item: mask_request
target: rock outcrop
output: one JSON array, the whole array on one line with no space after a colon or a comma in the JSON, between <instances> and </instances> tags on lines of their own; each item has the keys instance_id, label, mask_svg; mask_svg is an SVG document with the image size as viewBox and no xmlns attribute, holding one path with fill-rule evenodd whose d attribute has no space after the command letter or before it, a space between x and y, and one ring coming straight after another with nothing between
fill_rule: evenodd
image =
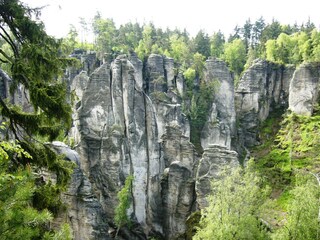
<instances>
[{"instance_id":1,"label":"rock outcrop","mask_svg":"<svg viewBox=\"0 0 320 240\"><path fill-rule=\"evenodd\" d=\"M214 84L215 86L214 99L211 109L208 115L208 119L202 131L201 138L201 144L203 148L207 148L210 144L214 144L224 146L231 150L231 143L232 139L235 139L236 133L236 116L234 100L234 82L230 72L226 65L226 63L220 60L216 59L208 59L206 63L205 79L207 84Z\"/></svg>"},{"instance_id":2,"label":"rock outcrop","mask_svg":"<svg viewBox=\"0 0 320 240\"><path fill-rule=\"evenodd\" d=\"M288 107L289 84L294 71L293 67L284 68L283 66L268 62L264 60L257 60L243 75L235 92L235 99L238 123L240 124L241 131L240 134L240 139L243 143L243 145L251 147L259 144L258 131L259 124L267 118L270 112L279 109Z\"/></svg>"},{"instance_id":3,"label":"rock outcrop","mask_svg":"<svg viewBox=\"0 0 320 240\"><path fill-rule=\"evenodd\" d=\"M206 61L206 66L205 77L207 84L215 84L214 98L210 112L208 114L208 118L202 130L201 139L201 144L204 149L204 152L197 168L196 181L196 185L195 185L198 207L201 209L207 206L207 202L206 198L211 191L211 181L218 178L223 169L228 166L234 167L238 165L238 153L232 150L232 140L235 145L236 133L236 116L234 100L234 83L230 72L226 65L226 63L217 59L210 59Z\"/></svg>"},{"instance_id":4,"label":"rock outcrop","mask_svg":"<svg viewBox=\"0 0 320 240\"><path fill-rule=\"evenodd\" d=\"M196 187L197 199L197 203L200 209L201 209L209 205L206 198L211 192L211 183L214 179L218 179L222 171L227 167L235 167L239 165L238 156L237 152L228 149L224 146L218 145L209 145L204 151L202 158L200 161L198 170L197 171L197 178Z\"/></svg>"},{"instance_id":5,"label":"rock outcrop","mask_svg":"<svg viewBox=\"0 0 320 240\"><path fill-rule=\"evenodd\" d=\"M76 141L76 149L80 155L82 168L89 178L105 214L107 222L113 222L114 208L118 204L116 196L128 175L134 175L132 194L132 206L129 213L134 221L141 225L146 235L159 234L169 239L183 233L185 229L185 220L190 213L192 204L194 200L194 164L196 160L193 147L189 140L189 124L181 109L179 98L172 89L174 85L173 60L165 58L159 55L150 55L146 65L147 78L142 78L142 62L134 55L129 58L120 55L112 64L105 63L93 72L85 88L80 84L73 85L75 91L80 93L76 111L77 121L72 131ZM169 150L172 143L180 148ZM86 79L82 77L78 79Z\"/></svg>"},{"instance_id":6,"label":"rock outcrop","mask_svg":"<svg viewBox=\"0 0 320 240\"><path fill-rule=\"evenodd\" d=\"M190 126L189 121L182 111L182 97L186 96L183 76L175 71L173 59L152 53L143 64L134 53L128 57L123 55L103 64L88 76L88 70L81 73L70 81L72 90L76 93L77 97L74 109L72 135L75 142L76 150L79 154L79 167L74 174L74 179L69 190L71 209L70 215L73 229L77 232L76 239L82 239L81 235L93 239L109 239L108 231L113 224L114 210L118 203L117 194L122 187L127 176L133 175L132 196L132 203L127 213L134 224L136 233L125 232L132 239L145 239L155 236L165 239L183 239L186 229L186 220L192 212L208 205L206 197L210 192L210 182L217 178L225 167L235 167L239 165L239 160L242 149L259 144L259 125L273 112L288 108L298 113L311 114L313 105L318 97L318 86L319 72L309 65L304 65L295 71L293 66L283 66L261 60L256 61L243 75L235 92L232 75L224 62L216 59L207 60L204 74L206 83L215 85L214 99L205 124L201 132L201 144L204 151L201 157L195 150L190 140ZM81 225L80 217L84 217L86 225ZM305 92L299 95L300 90Z\"/></svg>"},{"instance_id":7,"label":"rock outcrop","mask_svg":"<svg viewBox=\"0 0 320 240\"><path fill-rule=\"evenodd\" d=\"M111 238L108 232L109 227L105 220L106 218L105 214L100 203L96 197L94 190L89 180L80 167L80 159L78 153L70 148L65 144L61 142L52 142L51 147L59 154L63 154L67 160L76 163L76 167L72 175L70 184L67 191L62 196L63 201L66 206L67 211L60 215L57 221L61 220L62 222L67 220L73 231L73 235L74 239L96 239L107 240Z\"/></svg>"},{"instance_id":8,"label":"rock outcrop","mask_svg":"<svg viewBox=\"0 0 320 240\"><path fill-rule=\"evenodd\" d=\"M319 65L310 63L303 64L296 70L290 83L289 96L289 109L294 112L301 115L306 115L310 116L313 112L314 106L318 100L319 92L319 79L320 69Z\"/></svg>"},{"instance_id":9,"label":"rock outcrop","mask_svg":"<svg viewBox=\"0 0 320 240\"><path fill-rule=\"evenodd\" d=\"M162 176L161 183L161 193L163 204L163 216L165 235L167 239L175 239L179 236L183 236L186 230L186 226L185 222L187 218L191 213L192 208L194 207L195 199L194 185L195 185L194 179L196 167L195 161L196 155L193 145L190 142L188 137L184 136L178 126L167 126L165 133L162 137L163 157L166 167Z\"/></svg>"}]
</instances>

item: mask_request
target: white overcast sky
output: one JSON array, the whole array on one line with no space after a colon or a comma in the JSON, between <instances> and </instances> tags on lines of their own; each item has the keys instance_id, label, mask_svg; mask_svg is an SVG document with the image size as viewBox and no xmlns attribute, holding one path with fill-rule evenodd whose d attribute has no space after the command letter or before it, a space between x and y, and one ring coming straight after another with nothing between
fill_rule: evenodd
<instances>
[{"instance_id":1,"label":"white overcast sky","mask_svg":"<svg viewBox=\"0 0 320 240\"><path fill-rule=\"evenodd\" d=\"M78 26L80 16L90 21L98 10L104 18L112 18L118 26L129 21L143 23L153 22L156 27L164 28L168 27L172 29L176 27L182 30L186 28L188 32L194 35L201 29L205 30L209 35L216 31L220 30L227 35L230 34L236 25L242 26L249 17L253 22L262 15L267 23L271 22L273 18L279 21L283 24L294 24L296 21L299 25L309 19L319 28L320 24L320 0L314 0L231 0L152 0L21 0L31 6L47 6L42 12L42 20L44 21L48 33L58 37L66 36L71 24Z\"/></svg>"}]
</instances>

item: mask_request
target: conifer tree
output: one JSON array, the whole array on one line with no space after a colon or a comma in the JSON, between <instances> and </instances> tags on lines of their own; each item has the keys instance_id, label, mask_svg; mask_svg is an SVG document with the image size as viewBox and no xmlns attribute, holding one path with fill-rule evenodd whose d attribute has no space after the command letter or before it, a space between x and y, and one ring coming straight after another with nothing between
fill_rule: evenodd
<instances>
[{"instance_id":1,"label":"conifer tree","mask_svg":"<svg viewBox=\"0 0 320 240\"><path fill-rule=\"evenodd\" d=\"M49 140L53 140L61 133L61 129L68 129L71 124L71 109L66 100L66 85L61 79L64 70L73 60L63 58L60 54L60 46L61 42L46 34L43 24L36 21L32 20L32 16L39 16L39 9L32 9L24 5L17 0L4 0L0 2L0 37L11 47L11 55L6 54L0 47L0 60L8 66L11 73L7 73L0 69L0 76L3 82L10 83L10 93L14 93L19 86L23 86L29 93L29 100L34 110L33 112L26 112L20 107L9 101L9 96L0 96L0 111L1 115L9 124L9 129L16 140L19 140L21 147L32 156L32 162L40 167L46 167L50 170L59 172L58 182L65 182L64 176L68 175L69 169L65 168L56 156L45 145L39 144L39 141L32 141L36 135L45 137ZM31 162L22 157L16 161L23 165Z\"/></svg>"},{"instance_id":2,"label":"conifer tree","mask_svg":"<svg viewBox=\"0 0 320 240\"><path fill-rule=\"evenodd\" d=\"M0 69L0 81L6 85L10 85L10 88L0 94L0 112L2 125L0 144L0 196L0 222L6 222L9 226L3 225L0 234L0 239L32 239L44 236L48 239L52 238L59 239L55 234L51 233L46 223L51 219L53 214L58 212L61 206L60 195L65 188L71 174L73 164L64 160L62 156L56 155L44 141L50 141L56 139L61 132L65 131L71 126L71 109L66 98L66 86L62 79L66 67L75 61L61 56L61 41L46 34L43 24L38 20L40 9L33 9L17 0L0 0L0 56L0 62L4 69ZM25 89L26 95L32 109L26 112L21 106L16 105L11 96L18 89ZM43 169L55 175L57 179L56 185L49 182L42 181L41 173ZM12 229L20 229L18 233L24 237L21 238L15 235L6 235ZM10 204L12 211L7 206L9 198L16 199L15 205ZM30 228L35 230L30 232ZM68 239L67 235L64 239Z\"/></svg>"}]
</instances>

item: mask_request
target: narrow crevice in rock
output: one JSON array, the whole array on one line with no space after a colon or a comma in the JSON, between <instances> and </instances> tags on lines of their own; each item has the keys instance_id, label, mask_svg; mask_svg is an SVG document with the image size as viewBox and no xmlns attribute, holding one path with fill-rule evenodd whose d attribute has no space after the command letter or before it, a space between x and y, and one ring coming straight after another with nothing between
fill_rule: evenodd
<instances>
[{"instance_id":1,"label":"narrow crevice in rock","mask_svg":"<svg viewBox=\"0 0 320 240\"><path fill-rule=\"evenodd\" d=\"M145 192L146 196L146 209L145 207L146 215L146 222L148 226L151 222L149 216L149 196L148 192L149 188L150 170L150 163L149 146L149 142L148 135L149 137L148 126L148 116L147 101L146 97L147 98L146 94L143 94L143 98L145 117L145 127L146 145L146 153L147 167L146 184L146 188Z\"/></svg>"}]
</instances>

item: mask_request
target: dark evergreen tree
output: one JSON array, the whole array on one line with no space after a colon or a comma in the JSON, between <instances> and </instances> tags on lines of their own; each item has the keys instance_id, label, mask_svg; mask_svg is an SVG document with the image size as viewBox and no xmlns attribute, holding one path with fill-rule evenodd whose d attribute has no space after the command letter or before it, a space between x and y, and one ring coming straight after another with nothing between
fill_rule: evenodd
<instances>
[{"instance_id":1,"label":"dark evergreen tree","mask_svg":"<svg viewBox=\"0 0 320 240\"><path fill-rule=\"evenodd\" d=\"M242 38L244 42L246 49L246 51L247 53L251 42L252 31L253 25L252 26L251 21L252 20L248 19L241 30L242 36Z\"/></svg>"},{"instance_id":2,"label":"dark evergreen tree","mask_svg":"<svg viewBox=\"0 0 320 240\"><path fill-rule=\"evenodd\" d=\"M9 175L16 175L28 167L31 175L43 168L57 175L57 184L43 183L31 186L35 181L34 177L29 178L26 173L25 182L30 182L32 191L27 195L21 194L21 206L16 208L21 210L30 196L35 200L33 204L28 202L28 206L32 206L40 210L47 209L52 211L58 210L61 205L60 196L61 191L64 190L72 172L72 164L63 160L62 156L55 154L48 145L42 143L39 137L48 141L54 140L71 126L71 109L66 98L66 86L62 79L66 67L74 61L61 56L60 41L48 36L44 30L44 25L36 19L40 14L39 9L32 9L17 0L1 0L0 5L0 40L5 43L0 49L0 58L3 66L11 71L7 73L0 68L0 80L10 83L10 92L14 93L18 87L23 86L29 94L29 100L33 108L33 112L24 112L22 108L10 102L7 94L0 96L0 111L2 124L7 123L3 128L8 130L2 134L0 151L1 159L0 169L1 177ZM36 236L42 236L44 229L40 228L36 235L24 236L23 239L30 239ZM18 178L16 183L12 183L18 191L22 191L19 185L22 178ZM11 149L21 149L21 154L13 154ZM7 199L1 198L0 209ZM9 46L9 50L5 52L4 45ZM2 183L6 183L5 179L1 178ZM14 221L9 228L14 227ZM16 215L20 212L13 210ZM31 215L36 215L35 211L33 211ZM5 196L1 190L1 196ZM18 239L16 235L12 239ZM20 223L25 224L21 219Z\"/></svg>"},{"instance_id":3,"label":"dark evergreen tree","mask_svg":"<svg viewBox=\"0 0 320 240\"><path fill-rule=\"evenodd\" d=\"M219 30L218 32L214 33L212 37L211 38L211 56L219 58L223 53L224 49L225 39L223 33Z\"/></svg>"},{"instance_id":4,"label":"dark evergreen tree","mask_svg":"<svg viewBox=\"0 0 320 240\"><path fill-rule=\"evenodd\" d=\"M267 25L262 32L260 40L261 41L261 45L265 44L267 40L271 39L275 39L279 36L282 31L282 29L280 24L277 20L273 19L271 24L267 24Z\"/></svg>"},{"instance_id":5,"label":"dark evergreen tree","mask_svg":"<svg viewBox=\"0 0 320 240\"><path fill-rule=\"evenodd\" d=\"M195 52L197 52L201 54L207 58L210 56L210 39L207 33L206 33L202 30L200 30L197 34L195 38L194 37Z\"/></svg>"},{"instance_id":6,"label":"dark evergreen tree","mask_svg":"<svg viewBox=\"0 0 320 240\"><path fill-rule=\"evenodd\" d=\"M310 17L307 22L304 24L302 24L301 29L301 31L303 31L307 33L307 34L311 34L312 30L315 29L315 24L311 22Z\"/></svg>"},{"instance_id":7,"label":"dark evergreen tree","mask_svg":"<svg viewBox=\"0 0 320 240\"><path fill-rule=\"evenodd\" d=\"M233 34L230 34L229 39L228 37L228 41L229 43L236 39L239 39L240 37L240 32L241 30L238 25L234 28Z\"/></svg>"},{"instance_id":8,"label":"dark evergreen tree","mask_svg":"<svg viewBox=\"0 0 320 240\"><path fill-rule=\"evenodd\" d=\"M254 49L258 46L260 42L260 38L263 30L265 27L265 22L262 16L258 20L256 20L253 26L252 31L252 38L251 47Z\"/></svg>"}]
</instances>

